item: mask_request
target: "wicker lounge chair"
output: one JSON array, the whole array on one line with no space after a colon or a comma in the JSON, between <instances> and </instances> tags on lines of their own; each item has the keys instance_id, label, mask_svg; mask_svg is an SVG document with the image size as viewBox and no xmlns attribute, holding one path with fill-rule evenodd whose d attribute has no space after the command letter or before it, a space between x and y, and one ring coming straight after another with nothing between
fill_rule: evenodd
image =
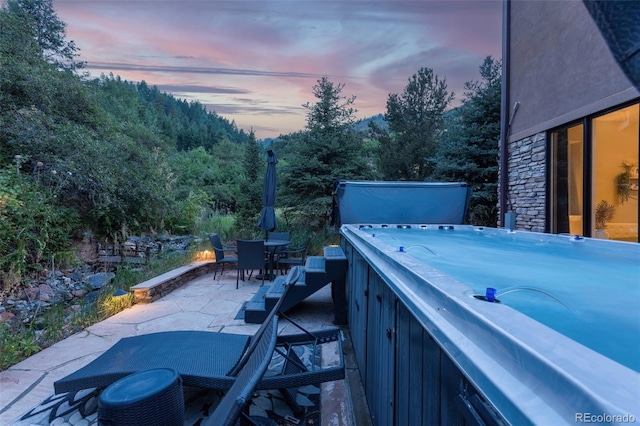
<instances>
[{"instance_id":1,"label":"wicker lounge chair","mask_svg":"<svg viewBox=\"0 0 640 426\"><path fill-rule=\"evenodd\" d=\"M202 423L203 426L235 426L241 417L248 418L248 414L244 412L255 391L259 382L263 377L267 370L276 346L277 334L278 315L274 315L269 322L255 348L250 354L246 363L240 370L237 376L236 380L220 402L211 416ZM245 422L240 422L241 426Z\"/></svg>"},{"instance_id":2,"label":"wicker lounge chair","mask_svg":"<svg viewBox=\"0 0 640 426\"><path fill-rule=\"evenodd\" d=\"M279 300L254 336L227 333L198 331L176 331L147 334L122 339L92 362L54 383L55 393L78 391L84 389L105 387L129 374L154 368L173 368L181 376L184 385L223 390L229 389L236 380L237 375L253 352L262 335L273 317L277 314L290 288L294 285L301 273L301 269L295 268L284 278L285 292ZM338 365L317 368L313 367L309 372L302 368L297 368L291 372L266 376L258 384L258 389L287 389L344 378L344 362L342 351L342 336L339 328L330 328L315 332L308 332L304 330L301 334L278 336L276 345L285 349L278 352L286 354L289 347L299 345L319 345L329 342L334 342L338 345L340 356Z\"/></svg>"}]
</instances>

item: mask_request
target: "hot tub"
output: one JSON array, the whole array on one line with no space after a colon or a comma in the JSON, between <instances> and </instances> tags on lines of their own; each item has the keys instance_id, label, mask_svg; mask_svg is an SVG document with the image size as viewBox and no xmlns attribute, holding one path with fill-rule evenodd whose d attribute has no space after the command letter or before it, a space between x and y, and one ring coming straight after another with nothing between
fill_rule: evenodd
<instances>
[{"instance_id":1,"label":"hot tub","mask_svg":"<svg viewBox=\"0 0 640 426\"><path fill-rule=\"evenodd\" d=\"M458 225L364 225L352 224L341 227L342 245L349 259L348 286L350 331L375 424L449 424L464 420L472 424L535 424L626 423L640 420L640 245L628 243ZM497 289L497 302L483 300L488 287Z\"/></svg>"}]
</instances>

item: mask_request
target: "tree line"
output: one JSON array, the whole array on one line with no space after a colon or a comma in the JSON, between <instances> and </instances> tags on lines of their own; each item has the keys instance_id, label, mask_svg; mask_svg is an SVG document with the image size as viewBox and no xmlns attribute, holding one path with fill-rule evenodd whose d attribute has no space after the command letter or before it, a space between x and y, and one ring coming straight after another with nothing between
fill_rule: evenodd
<instances>
[{"instance_id":1,"label":"tree line","mask_svg":"<svg viewBox=\"0 0 640 426\"><path fill-rule=\"evenodd\" d=\"M285 209L307 223L320 227L326 226L331 210L331 190L335 181L343 179L358 180L466 182L473 191L469 209L468 223L486 226L497 226L497 204L500 122L501 63L488 55L479 68L480 80L465 83L460 107L450 109L454 94L448 90L445 78L440 78L429 68L423 68L410 77L402 94L389 94L384 115L385 127L377 120L371 120L367 129L363 131L355 121L355 97L343 96L344 84L335 84L323 76L313 88L317 103L304 105L308 109L306 129L277 139L274 143L288 162L284 169L285 191L283 195Z\"/></svg>"},{"instance_id":2,"label":"tree line","mask_svg":"<svg viewBox=\"0 0 640 426\"><path fill-rule=\"evenodd\" d=\"M480 67L480 80L466 84L461 106L450 109L454 95L447 90L446 80L425 67L412 76L402 94L389 94L384 117L387 127L374 123L364 130L356 126L356 97L343 95L346 85L321 77L311 89L316 102L305 104L308 119L305 128L261 144L252 133L237 129L235 123L206 110L200 103L179 100L144 82L128 82L113 74L90 79L78 60L80 50L65 36L65 25L55 14L51 0L8 0L0 12L0 274L3 281L15 281L37 265L70 248L71 242L86 233L114 238L129 233L158 232L190 233L198 221L214 212L236 215L237 235L249 237L257 230L266 149L274 149L279 156L277 206L281 211L287 228L319 231L329 227L333 185L339 179L439 181L467 181L474 191L469 222L488 226L496 224L497 179L500 102L500 63L488 56Z\"/></svg>"}]
</instances>

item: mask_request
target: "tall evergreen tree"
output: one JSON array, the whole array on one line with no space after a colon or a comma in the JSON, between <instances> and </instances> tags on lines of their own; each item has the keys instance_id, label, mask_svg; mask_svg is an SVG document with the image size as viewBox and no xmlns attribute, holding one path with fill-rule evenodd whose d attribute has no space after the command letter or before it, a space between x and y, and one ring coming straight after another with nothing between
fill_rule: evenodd
<instances>
[{"instance_id":1,"label":"tall evergreen tree","mask_svg":"<svg viewBox=\"0 0 640 426\"><path fill-rule=\"evenodd\" d=\"M284 181L286 192L282 198L289 212L294 212L300 220L319 230L327 224L331 212L333 184L339 179L375 179L374 167L366 161L367 157L363 151L363 136L353 129L355 110L353 106L356 97L346 97L341 94L345 84L334 84L325 76L318 80L312 91L317 101L303 105L307 110L307 120L306 131L295 134L288 143L292 153L288 160Z\"/></svg>"},{"instance_id":2,"label":"tall evergreen tree","mask_svg":"<svg viewBox=\"0 0 640 426\"><path fill-rule=\"evenodd\" d=\"M11 13L6 9L0 9L0 109L2 116L8 110L33 105L33 98L38 97L42 98L46 96L37 94L41 91L44 78L43 74L47 73L48 65L40 55L40 47L36 42L31 22L24 14L18 15Z\"/></svg>"},{"instance_id":3,"label":"tall evergreen tree","mask_svg":"<svg viewBox=\"0 0 640 426\"><path fill-rule=\"evenodd\" d=\"M263 154L262 150L256 140L254 132L252 130L249 134L249 139L244 148L243 175L240 185L240 191L236 211L236 224L239 230L239 234L251 238L257 230L257 223L262 207L262 176L265 168Z\"/></svg>"},{"instance_id":4,"label":"tall evergreen tree","mask_svg":"<svg viewBox=\"0 0 640 426\"><path fill-rule=\"evenodd\" d=\"M473 193L469 209L470 215L469 219L472 224L487 226L497 226L497 192L499 155L501 84L501 62L487 56L479 68L481 80L465 83L465 92L462 104L451 117L446 136L439 146L434 163L434 179L442 181L465 181L471 186Z\"/></svg>"},{"instance_id":5,"label":"tall evergreen tree","mask_svg":"<svg viewBox=\"0 0 640 426\"><path fill-rule=\"evenodd\" d=\"M55 64L59 69L75 70L84 66L84 62L76 62L76 57L79 56L79 50L73 41L66 40L66 25L55 13L52 0L8 0L7 5L10 12L19 15L24 14L33 20L34 36L41 49L44 58L50 63Z\"/></svg>"},{"instance_id":6,"label":"tall evergreen tree","mask_svg":"<svg viewBox=\"0 0 640 426\"><path fill-rule=\"evenodd\" d=\"M424 181L431 173L431 160L435 154L438 141L442 133L443 125L443 114L454 96L447 91L446 79L439 79L430 68L423 68L411 77L402 95L390 94L387 101L387 110L384 116L389 125L388 132L376 125L372 125L372 131L373 137L379 139L379 166L386 180L397 180Z\"/></svg>"}]
</instances>

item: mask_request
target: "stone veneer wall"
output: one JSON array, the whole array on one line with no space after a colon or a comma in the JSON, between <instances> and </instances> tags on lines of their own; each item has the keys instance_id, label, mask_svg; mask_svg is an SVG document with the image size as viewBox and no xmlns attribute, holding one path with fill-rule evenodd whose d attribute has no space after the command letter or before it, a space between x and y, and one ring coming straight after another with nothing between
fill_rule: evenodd
<instances>
[{"instance_id":1,"label":"stone veneer wall","mask_svg":"<svg viewBox=\"0 0 640 426\"><path fill-rule=\"evenodd\" d=\"M150 303L170 293L190 281L203 275L214 272L215 266L215 261L205 261L203 262L197 262L184 266L178 268L131 287L136 303Z\"/></svg>"},{"instance_id":2,"label":"stone veneer wall","mask_svg":"<svg viewBox=\"0 0 640 426\"><path fill-rule=\"evenodd\" d=\"M543 132L508 144L508 175L507 212L516 212L516 229L538 232L545 232L546 212L546 133Z\"/></svg>"}]
</instances>

